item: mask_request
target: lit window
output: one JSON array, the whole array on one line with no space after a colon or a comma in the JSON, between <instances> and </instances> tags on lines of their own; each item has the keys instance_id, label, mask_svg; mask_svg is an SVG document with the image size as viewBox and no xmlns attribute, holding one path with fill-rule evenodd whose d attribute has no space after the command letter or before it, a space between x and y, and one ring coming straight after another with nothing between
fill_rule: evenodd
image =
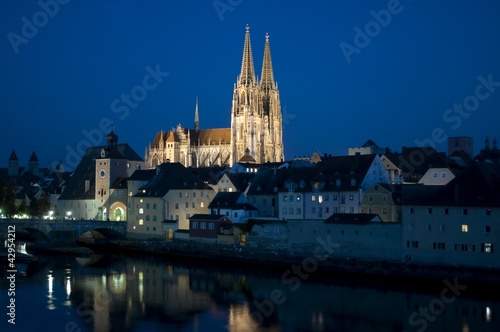
<instances>
[{"instance_id":1,"label":"lit window","mask_svg":"<svg viewBox=\"0 0 500 332\"><path fill-rule=\"evenodd\" d=\"M140 199L140 203L143 203L143 199Z\"/></svg>"},{"instance_id":2,"label":"lit window","mask_svg":"<svg viewBox=\"0 0 500 332\"><path fill-rule=\"evenodd\" d=\"M143 225L143 219L140 219L139 221L139 225Z\"/></svg>"},{"instance_id":3,"label":"lit window","mask_svg":"<svg viewBox=\"0 0 500 332\"><path fill-rule=\"evenodd\" d=\"M462 225L462 232L468 232L468 225Z\"/></svg>"},{"instance_id":4,"label":"lit window","mask_svg":"<svg viewBox=\"0 0 500 332\"><path fill-rule=\"evenodd\" d=\"M482 251L488 253L493 253L493 244L489 243L485 243L483 244L482 245Z\"/></svg>"},{"instance_id":5,"label":"lit window","mask_svg":"<svg viewBox=\"0 0 500 332\"><path fill-rule=\"evenodd\" d=\"M298 202L301 201L301 196L297 195L296 197L296 201Z\"/></svg>"},{"instance_id":6,"label":"lit window","mask_svg":"<svg viewBox=\"0 0 500 332\"><path fill-rule=\"evenodd\" d=\"M316 201L316 196L313 195L311 198L312 201Z\"/></svg>"},{"instance_id":7,"label":"lit window","mask_svg":"<svg viewBox=\"0 0 500 332\"><path fill-rule=\"evenodd\" d=\"M144 212L143 208L140 208L139 210L139 214L143 214Z\"/></svg>"},{"instance_id":8,"label":"lit window","mask_svg":"<svg viewBox=\"0 0 500 332\"><path fill-rule=\"evenodd\" d=\"M200 202L200 207L203 208L204 206L204 202Z\"/></svg>"},{"instance_id":9,"label":"lit window","mask_svg":"<svg viewBox=\"0 0 500 332\"><path fill-rule=\"evenodd\" d=\"M133 227L134 231L136 228L135 224Z\"/></svg>"},{"instance_id":10,"label":"lit window","mask_svg":"<svg viewBox=\"0 0 500 332\"><path fill-rule=\"evenodd\" d=\"M323 196L321 194L320 196L319 194L318 199L319 204L322 204L323 200Z\"/></svg>"}]
</instances>

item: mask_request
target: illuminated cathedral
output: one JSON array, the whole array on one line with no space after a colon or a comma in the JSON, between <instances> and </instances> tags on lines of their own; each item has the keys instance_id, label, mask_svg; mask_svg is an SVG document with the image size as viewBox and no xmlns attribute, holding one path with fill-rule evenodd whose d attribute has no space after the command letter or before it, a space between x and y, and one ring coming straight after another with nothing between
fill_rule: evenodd
<instances>
[{"instance_id":1,"label":"illuminated cathedral","mask_svg":"<svg viewBox=\"0 0 500 332\"><path fill-rule=\"evenodd\" d=\"M251 161L256 163L277 162L284 160L282 136L282 116L278 88L274 80L268 34L266 38L260 83L255 74L249 30L247 25L245 38L241 71L234 86L231 115L231 128L200 129L199 119L198 100L196 103L194 129L183 128L180 124L170 131L162 131L157 133L153 142L145 150L145 160L147 168L153 168L165 162L179 162L188 167L199 167L232 165L243 157L245 161Z\"/></svg>"}]
</instances>

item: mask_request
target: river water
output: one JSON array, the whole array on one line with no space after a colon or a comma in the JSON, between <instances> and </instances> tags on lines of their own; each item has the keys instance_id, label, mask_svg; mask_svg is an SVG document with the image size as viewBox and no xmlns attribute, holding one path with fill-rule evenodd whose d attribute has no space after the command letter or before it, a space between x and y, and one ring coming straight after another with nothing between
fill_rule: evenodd
<instances>
[{"instance_id":1,"label":"river water","mask_svg":"<svg viewBox=\"0 0 500 332\"><path fill-rule=\"evenodd\" d=\"M441 282L432 286L363 277L338 277L321 274L310 266L292 266L288 269L245 268L207 262L197 262L138 256L120 256L94 253L91 257L51 256L40 256L30 264L18 263L15 284L15 296L8 296L9 281L5 269L1 269L1 300L2 314L1 331L201 331L466 331L500 331L500 301L497 288L485 295L463 294L463 290L467 285L459 281ZM15 325L8 324L7 307L11 298L15 299Z\"/></svg>"}]
</instances>

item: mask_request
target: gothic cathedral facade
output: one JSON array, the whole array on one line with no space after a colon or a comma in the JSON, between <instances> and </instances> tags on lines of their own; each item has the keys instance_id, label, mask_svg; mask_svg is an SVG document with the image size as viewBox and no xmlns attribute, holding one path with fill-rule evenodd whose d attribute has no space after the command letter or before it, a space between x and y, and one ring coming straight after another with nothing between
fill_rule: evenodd
<instances>
[{"instance_id":1,"label":"gothic cathedral facade","mask_svg":"<svg viewBox=\"0 0 500 332\"><path fill-rule=\"evenodd\" d=\"M199 167L232 165L244 157L245 162L250 160L256 163L277 162L284 160L284 151L282 137L282 119L279 93L273 74L268 34L266 38L260 83L255 74L249 30L247 25L246 31L241 72L234 87L233 94L231 116L231 128L207 129L199 129L198 101L196 105L194 129L183 128L180 124L173 131L157 133L153 142L145 151L145 159L147 168L154 168L158 165L165 162L179 162L188 167Z\"/></svg>"}]
</instances>

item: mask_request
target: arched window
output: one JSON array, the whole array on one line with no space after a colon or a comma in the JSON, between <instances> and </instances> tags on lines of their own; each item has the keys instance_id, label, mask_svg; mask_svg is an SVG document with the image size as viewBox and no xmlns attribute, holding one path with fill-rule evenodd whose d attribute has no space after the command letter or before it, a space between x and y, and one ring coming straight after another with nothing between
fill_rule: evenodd
<instances>
[{"instance_id":1,"label":"arched window","mask_svg":"<svg viewBox=\"0 0 500 332\"><path fill-rule=\"evenodd\" d=\"M148 214L146 217L146 221L150 221L150 217Z\"/></svg>"},{"instance_id":2,"label":"arched window","mask_svg":"<svg viewBox=\"0 0 500 332\"><path fill-rule=\"evenodd\" d=\"M153 203L153 209L157 209L157 204L155 203Z\"/></svg>"},{"instance_id":3,"label":"arched window","mask_svg":"<svg viewBox=\"0 0 500 332\"><path fill-rule=\"evenodd\" d=\"M139 214L143 214L144 212L143 208L140 208L139 210Z\"/></svg>"},{"instance_id":4,"label":"arched window","mask_svg":"<svg viewBox=\"0 0 500 332\"><path fill-rule=\"evenodd\" d=\"M155 214L152 218L153 221L157 221L157 217Z\"/></svg>"},{"instance_id":5,"label":"arched window","mask_svg":"<svg viewBox=\"0 0 500 332\"><path fill-rule=\"evenodd\" d=\"M150 209L150 205L148 202L146 205L146 209Z\"/></svg>"}]
</instances>

